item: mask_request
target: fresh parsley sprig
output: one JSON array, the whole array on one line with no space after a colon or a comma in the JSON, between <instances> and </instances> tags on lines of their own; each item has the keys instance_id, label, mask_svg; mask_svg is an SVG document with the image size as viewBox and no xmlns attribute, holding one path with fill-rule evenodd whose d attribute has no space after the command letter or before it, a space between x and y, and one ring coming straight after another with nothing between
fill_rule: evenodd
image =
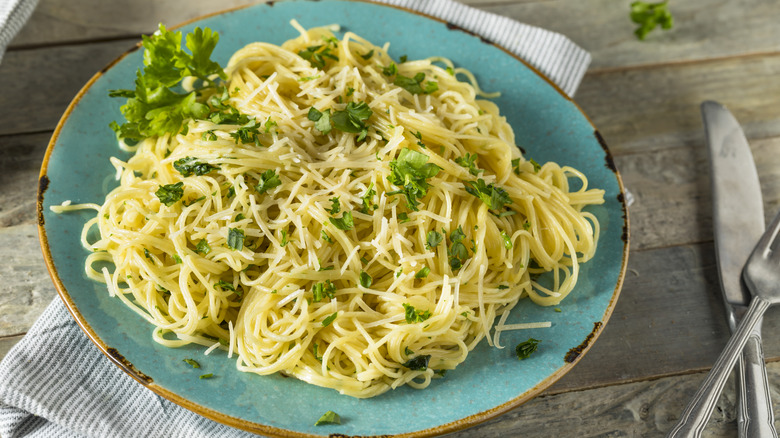
<instances>
[{"instance_id":1,"label":"fresh parsley sprig","mask_svg":"<svg viewBox=\"0 0 780 438\"><path fill-rule=\"evenodd\" d=\"M211 78L215 75L224 80L228 78L221 66L210 59L214 49L219 40L219 35L208 28L196 28L193 32L186 35L186 47L189 53L181 48L182 33L169 31L160 23L158 32L151 36L143 36L144 58L144 68L137 71L134 90L125 89L109 90L109 96L126 98L127 102L120 109L127 121L122 124L113 121L110 125L120 138L139 140L148 137L181 132L184 121L190 118L202 118L208 116L209 106L200 101L201 88L213 88L217 85ZM177 87L184 78L193 76L201 80L202 85L199 89L188 92L179 92Z\"/></svg>"},{"instance_id":2,"label":"fresh parsley sprig","mask_svg":"<svg viewBox=\"0 0 780 438\"><path fill-rule=\"evenodd\" d=\"M386 193L390 195L402 194L406 197L407 205L411 210L418 211L418 199L422 199L427 193L430 186L428 180L438 174L441 168L435 164L427 162L429 157L422 153L407 148L403 148L400 152L397 158L389 163L391 173L388 177L388 182L402 188L399 190Z\"/></svg>"},{"instance_id":3,"label":"fresh parsley sprig","mask_svg":"<svg viewBox=\"0 0 780 438\"><path fill-rule=\"evenodd\" d=\"M657 3L653 3L642 1L635 1L631 3L630 19L635 23L639 25L634 33L639 40L644 40L648 34L660 25L662 29L668 30L672 28L674 23L673 17L668 8L668 0Z\"/></svg>"}]
</instances>

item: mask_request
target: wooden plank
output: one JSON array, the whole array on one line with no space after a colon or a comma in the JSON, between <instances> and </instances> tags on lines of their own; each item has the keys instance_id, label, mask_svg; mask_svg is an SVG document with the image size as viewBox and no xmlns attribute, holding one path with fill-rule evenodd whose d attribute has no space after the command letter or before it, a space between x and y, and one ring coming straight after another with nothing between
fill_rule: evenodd
<instances>
[{"instance_id":1,"label":"wooden plank","mask_svg":"<svg viewBox=\"0 0 780 438\"><path fill-rule=\"evenodd\" d=\"M693 370L702 370L710 368L730 337L725 318L725 312L719 290L713 243L707 243L633 252L630 256L629 267L624 286L614 312L603 333L576 367L556 384L557 391L574 390L684 373ZM775 336L766 336L763 341L767 360L780 360L780 340ZM777 333L780 329L780 308L771 308L764 321L764 333Z\"/></svg>"},{"instance_id":2,"label":"wooden plank","mask_svg":"<svg viewBox=\"0 0 780 438\"><path fill-rule=\"evenodd\" d=\"M682 2L671 2L670 7L675 19L674 28L668 31L656 30L643 42L637 40L633 33L635 26L629 19L630 2L616 3L611 0L558 0L556 1L484 5L482 9L564 34L590 52L593 57L591 68L596 70L632 66L687 62L707 59L740 56L750 53L767 53L780 51L780 28L777 24L776 4L770 1L750 0L739 2L714 2L707 0L694 0Z\"/></svg>"},{"instance_id":3,"label":"wooden plank","mask_svg":"<svg viewBox=\"0 0 780 438\"><path fill-rule=\"evenodd\" d=\"M12 136L3 138L3 152L0 156L0 185L3 189L0 193L0 227L7 227L22 224L34 224L36 220L36 197L38 176L43 157L50 138L51 133L40 133L42 134Z\"/></svg>"},{"instance_id":4,"label":"wooden plank","mask_svg":"<svg viewBox=\"0 0 780 438\"><path fill-rule=\"evenodd\" d=\"M685 143L678 147L637 154L619 155L614 158L625 185L634 197L634 204L629 208L631 227L631 249L646 249L713 241L712 208L708 155L705 145L704 133L700 132L696 141ZM765 219L770 222L780 207L780 137L752 140L751 144L761 183L765 207Z\"/></svg>"},{"instance_id":5,"label":"wooden plank","mask_svg":"<svg viewBox=\"0 0 780 438\"><path fill-rule=\"evenodd\" d=\"M0 248L13 249L4 252L3 261L0 265L0 276L3 280L0 286L0 337L25 333L57 294L51 280L48 275L38 241L36 225L25 224L9 227L0 228Z\"/></svg>"},{"instance_id":6,"label":"wooden plank","mask_svg":"<svg viewBox=\"0 0 780 438\"><path fill-rule=\"evenodd\" d=\"M0 119L4 122L0 128L0 135L48 131L53 130L68 105L78 92L91 77L123 53L135 46L136 40L123 41L7 52L0 67L0 83L15 85L5 87L0 100L3 104L0 110Z\"/></svg>"},{"instance_id":7,"label":"wooden plank","mask_svg":"<svg viewBox=\"0 0 780 438\"><path fill-rule=\"evenodd\" d=\"M483 424L447 436L453 438L479 437L486 438L522 437L527 438L568 437L662 437L676 424L680 414L705 377L703 373L691 374L573 392L555 394L547 393L509 412ZM708 438L737 438L736 395L733 384L728 382L701 437ZM775 419L780 418L777 395L780 388L780 363L769 363L767 369L774 401Z\"/></svg>"},{"instance_id":8,"label":"wooden plank","mask_svg":"<svg viewBox=\"0 0 780 438\"><path fill-rule=\"evenodd\" d=\"M175 25L214 12L262 2L261 0L222 0L218 2L207 0L168 0L164 1L146 0L141 1L129 0L120 0L109 2L98 0L79 0L79 7L74 9L72 1L62 0L41 0L29 21L14 40L11 49L28 46L38 46L66 42L80 42L133 37L138 40L140 34L153 32L161 22L169 26Z\"/></svg>"},{"instance_id":9,"label":"wooden plank","mask_svg":"<svg viewBox=\"0 0 780 438\"><path fill-rule=\"evenodd\" d=\"M708 0L677 2L670 4L676 20L675 28L667 32L656 31L644 42L638 41L633 34L634 26L629 19L629 3L617 5L611 0L498 1L486 0L460 0L464 3L523 22L563 33L593 54L592 68L596 69L740 56L746 53L762 53L780 50L780 27L776 25L773 2L762 0L747 0L739 2L712 2ZM227 0L220 2L205 0L167 0L163 2L151 0L122 0L108 3L100 0L82 0L78 9L66 0L42 0L27 25L14 40L12 48L55 43L123 38L153 31L158 23L175 24L209 13L243 5L257 3L261 0Z\"/></svg>"},{"instance_id":10,"label":"wooden plank","mask_svg":"<svg viewBox=\"0 0 780 438\"><path fill-rule=\"evenodd\" d=\"M599 129L613 153L621 154L675 147L687 144L701 144L703 137L699 106L703 100L716 100L726 105L740 122L749 138L763 138L780 136L780 124L778 120L780 113L780 81L775 80L780 74L780 53L772 55L730 59L680 65L662 65L650 68L590 74L586 75L575 97L577 101Z\"/></svg>"},{"instance_id":11,"label":"wooden plank","mask_svg":"<svg viewBox=\"0 0 780 438\"><path fill-rule=\"evenodd\" d=\"M6 356L12 347L22 339L23 334L19 334L21 335L7 336L0 337L0 362Z\"/></svg>"}]
</instances>

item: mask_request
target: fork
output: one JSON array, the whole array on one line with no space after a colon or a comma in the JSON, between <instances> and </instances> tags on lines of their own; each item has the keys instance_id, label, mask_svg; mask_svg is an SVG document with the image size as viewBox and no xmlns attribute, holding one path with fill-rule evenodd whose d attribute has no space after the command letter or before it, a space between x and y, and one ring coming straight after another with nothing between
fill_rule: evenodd
<instances>
[{"instance_id":1,"label":"fork","mask_svg":"<svg viewBox=\"0 0 780 438\"><path fill-rule=\"evenodd\" d=\"M746 284L754 294L746 313L702 384L682 414L678 424L668 433L667 438L691 437L700 437L731 371L744 347L750 334L770 305L780 303L780 243L777 238L780 227L780 214L778 214L760 239L743 269L743 277Z\"/></svg>"}]
</instances>

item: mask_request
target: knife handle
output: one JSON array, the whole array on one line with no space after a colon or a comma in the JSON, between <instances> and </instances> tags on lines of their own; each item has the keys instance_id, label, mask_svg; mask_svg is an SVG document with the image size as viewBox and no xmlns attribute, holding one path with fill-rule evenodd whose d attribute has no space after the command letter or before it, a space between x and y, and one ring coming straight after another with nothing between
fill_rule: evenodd
<instances>
[{"instance_id":1,"label":"knife handle","mask_svg":"<svg viewBox=\"0 0 780 438\"><path fill-rule=\"evenodd\" d=\"M774 417L765 364L763 358L761 335L759 322L749 338L745 347L739 364L742 372L737 373L740 406L739 438L751 438L778 437L774 422Z\"/></svg>"}]
</instances>

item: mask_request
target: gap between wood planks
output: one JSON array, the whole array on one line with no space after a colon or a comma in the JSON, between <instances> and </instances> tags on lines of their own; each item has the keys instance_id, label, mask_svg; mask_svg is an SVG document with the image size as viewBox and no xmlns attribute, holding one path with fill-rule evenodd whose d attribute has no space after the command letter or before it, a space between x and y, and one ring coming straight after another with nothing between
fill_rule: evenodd
<instances>
[{"instance_id":1,"label":"gap between wood planks","mask_svg":"<svg viewBox=\"0 0 780 438\"><path fill-rule=\"evenodd\" d=\"M594 68L590 69L586 72L586 76L594 76L618 72L657 69L672 67L695 65L720 62L736 59L747 59L767 57L775 57L780 56L780 51L759 51L734 55L727 55L704 58L684 60L676 60L647 64L641 64L611 67Z\"/></svg>"}]
</instances>

